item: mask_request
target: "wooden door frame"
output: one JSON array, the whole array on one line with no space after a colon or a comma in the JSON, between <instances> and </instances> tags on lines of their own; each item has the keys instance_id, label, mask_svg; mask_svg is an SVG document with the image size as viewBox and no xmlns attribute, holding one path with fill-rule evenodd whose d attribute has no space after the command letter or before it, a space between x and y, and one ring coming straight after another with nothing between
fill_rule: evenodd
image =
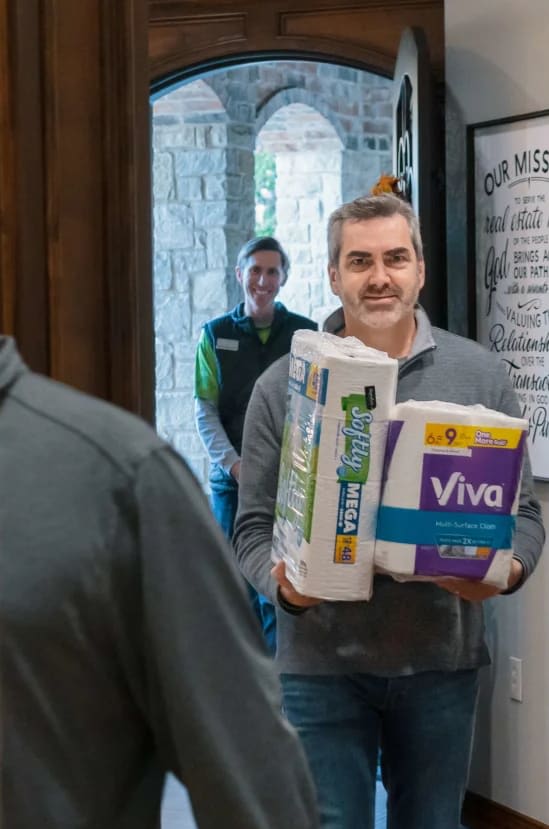
<instances>
[{"instance_id":1,"label":"wooden door frame","mask_svg":"<svg viewBox=\"0 0 549 829\"><path fill-rule=\"evenodd\" d=\"M149 0L149 57L151 84L168 84L182 72L191 73L201 67L230 65L252 59L259 54L279 59L294 54L312 60L326 60L392 77L401 30L408 26L419 25L425 28L435 71L443 77L443 0L317 0L310 8L300 0L275 0L271 3L258 3L254 0L240 0L236 5L230 0ZM348 16L360 24L350 35L343 26L346 36L343 40L336 32ZM366 25L370 20L377 23L371 29ZM380 25L380 19L387 20L386 25Z\"/></svg>"},{"instance_id":2,"label":"wooden door frame","mask_svg":"<svg viewBox=\"0 0 549 829\"><path fill-rule=\"evenodd\" d=\"M236 68L251 62L294 61L306 61L322 63L328 63L338 66L352 68L365 72L370 72L380 76L390 78L390 73L373 69L371 65L345 57L313 51L301 51L293 49L283 50L276 50L271 49L262 51L252 51L239 55L222 54L214 58L206 58L201 62L195 62L188 66L184 66L167 74L161 74L150 79L150 88L152 97L169 93L170 89L175 88L183 82L200 77L212 71Z\"/></svg>"},{"instance_id":3,"label":"wooden door frame","mask_svg":"<svg viewBox=\"0 0 549 829\"><path fill-rule=\"evenodd\" d=\"M0 309L1 331L10 334L17 333L19 344L27 359L37 370L48 373L50 368L48 295L46 273L45 211L43 182L44 148L42 142L34 139L42 134L43 108L41 78L39 0L29 0L25 3L11 4L9 0L0 0L0 129ZM25 60L20 59L25 51Z\"/></svg>"},{"instance_id":4,"label":"wooden door frame","mask_svg":"<svg viewBox=\"0 0 549 829\"><path fill-rule=\"evenodd\" d=\"M0 0L0 316L3 333L14 335L25 360L34 369L116 403L152 420L154 394L151 253L150 135L148 53L148 3L144 0L28 0L22 3Z\"/></svg>"}]
</instances>

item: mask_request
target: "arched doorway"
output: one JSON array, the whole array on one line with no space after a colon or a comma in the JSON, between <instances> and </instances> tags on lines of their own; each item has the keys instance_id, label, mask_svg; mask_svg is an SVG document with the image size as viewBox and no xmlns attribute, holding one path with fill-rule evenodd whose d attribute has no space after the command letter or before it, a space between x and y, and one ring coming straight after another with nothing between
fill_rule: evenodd
<instances>
[{"instance_id":1,"label":"arched doorway","mask_svg":"<svg viewBox=\"0 0 549 829\"><path fill-rule=\"evenodd\" d=\"M257 61L185 77L152 100L153 130L154 319L156 363L156 428L187 460L206 489L209 463L196 430L193 411L194 354L202 323L231 309L242 297L233 269L240 246L254 235L275 235L290 255L290 277L279 298L290 308L320 321L335 303L327 281L326 220L341 200L363 194L391 164L391 81L379 75L332 63L289 59L282 61ZM274 166L273 225L269 232L254 230L255 194L259 183L254 178L254 157L268 155Z\"/></svg>"},{"instance_id":2,"label":"arched doorway","mask_svg":"<svg viewBox=\"0 0 549 829\"><path fill-rule=\"evenodd\" d=\"M400 2L362 5L350 8L344 0L328 0L320 6L295 10L290 3L279 0L269 4L254 4L238 0L226 8L207 0L190 7L184 2L153 0L150 5L149 32L149 50L152 92L155 98L186 80L206 76L229 114L232 107L251 121L251 109L255 109L255 135L283 105L299 104L310 107L328 123L330 113L309 98L299 97L304 93L290 80L282 92L265 88L265 98L258 100L238 100L238 89L233 95L216 77L216 70L238 66L243 70L260 60L264 63L277 59L281 62L322 62L325 67L337 67L339 84L344 84L350 74L359 70L369 71L383 85L389 83L395 63L401 32L406 26L419 26L425 30L435 66L442 77L443 7L441 0L428 0L424 3ZM341 167L340 183L335 185L338 199L350 198L363 192L381 172L390 168L391 130L378 133L372 118L366 118L347 143L336 128L336 134L342 144L340 161ZM298 284L294 274L302 266L315 272L317 285L307 288L307 313L323 307L330 300L322 293L323 263L307 261L308 253L304 248L293 255L295 272L288 284L288 293ZM178 442L185 447L188 458L201 479L205 479L205 460L196 441L180 435ZM391 109L387 99L375 100L376 89L373 94L378 117L391 119ZM250 151L250 135L242 131L240 136L243 146L240 151ZM262 83L258 73L249 79L249 90ZM166 349L162 346L156 349L160 362L167 363ZM167 395L177 396L179 391L175 387L163 389ZM173 428L164 429L160 423L162 434L173 438ZM345 103L336 86L335 98ZM368 167L376 153L377 162ZM303 292L299 291L299 302L303 302ZM229 271L234 260L226 263ZM363 169L366 175L355 175Z\"/></svg>"}]
</instances>

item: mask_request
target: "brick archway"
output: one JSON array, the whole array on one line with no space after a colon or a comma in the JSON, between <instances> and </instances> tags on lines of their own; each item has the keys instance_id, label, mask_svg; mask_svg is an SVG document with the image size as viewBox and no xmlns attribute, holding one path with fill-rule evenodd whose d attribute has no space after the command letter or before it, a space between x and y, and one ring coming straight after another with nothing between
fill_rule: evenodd
<instances>
[{"instance_id":1,"label":"brick archway","mask_svg":"<svg viewBox=\"0 0 549 829\"><path fill-rule=\"evenodd\" d=\"M300 87L288 87L272 94L258 109L255 122L256 134L260 132L267 122L282 108L294 104L302 104L321 114L333 128L338 136L343 146L346 146L347 134L345 127L341 123L337 113L322 94Z\"/></svg>"},{"instance_id":2,"label":"brick archway","mask_svg":"<svg viewBox=\"0 0 549 829\"><path fill-rule=\"evenodd\" d=\"M276 167L276 235L288 253L291 265L290 276L280 295L281 300L294 310L317 319L322 317L326 308L335 304L326 275L327 250L326 241L326 218L341 203L344 144L330 121L308 103L297 103L296 99L311 99L304 90L292 89L276 94L262 110L272 113L266 122L260 115L255 123L264 123L257 134L256 150L269 153L274 159Z\"/></svg>"}]
</instances>

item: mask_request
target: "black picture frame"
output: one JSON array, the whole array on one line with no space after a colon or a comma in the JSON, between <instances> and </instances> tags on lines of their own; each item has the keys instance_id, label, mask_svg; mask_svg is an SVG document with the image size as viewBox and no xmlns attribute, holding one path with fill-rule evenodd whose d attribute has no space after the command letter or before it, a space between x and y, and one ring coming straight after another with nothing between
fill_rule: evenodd
<instances>
[{"instance_id":1,"label":"black picture frame","mask_svg":"<svg viewBox=\"0 0 549 829\"><path fill-rule=\"evenodd\" d=\"M518 397L523 416L529 420L529 444L534 478L549 480L549 109L510 117L471 124L467 129L468 303L469 336L486 346L503 360Z\"/></svg>"}]
</instances>

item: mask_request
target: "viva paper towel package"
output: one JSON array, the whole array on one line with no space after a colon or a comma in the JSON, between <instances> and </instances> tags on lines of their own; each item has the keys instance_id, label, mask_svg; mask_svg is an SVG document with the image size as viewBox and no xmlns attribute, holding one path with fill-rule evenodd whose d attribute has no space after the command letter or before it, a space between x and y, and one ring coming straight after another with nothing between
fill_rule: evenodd
<instances>
[{"instance_id":1,"label":"viva paper towel package","mask_svg":"<svg viewBox=\"0 0 549 829\"><path fill-rule=\"evenodd\" d=\"M502 589L506 587L511 564L513 535L520 490L522 463L528 425L526 420L510 417L480 405L466 406L436 401L422 402L410 400L395 406L388 434L385 477L378 519L375 557L376 569L400 579L455 577L480 580Z\"/></svg>"},{"instance_id":2,"label":"viva paper towel package","mask_svg":"<svg viewBox=\"0 0 549 829\"><path fill-rule=\"evenodd\" d=\"M306 330L296 332L293 336L290 363L287 412L282 444L273 540L273 559L285 561L288 578L301 594L333 600L361 600L371 598L376 518L378 509L389 414L395 399L398 363L384 353L365 346L357 339Z\"/></svg>"}]
</instances>

